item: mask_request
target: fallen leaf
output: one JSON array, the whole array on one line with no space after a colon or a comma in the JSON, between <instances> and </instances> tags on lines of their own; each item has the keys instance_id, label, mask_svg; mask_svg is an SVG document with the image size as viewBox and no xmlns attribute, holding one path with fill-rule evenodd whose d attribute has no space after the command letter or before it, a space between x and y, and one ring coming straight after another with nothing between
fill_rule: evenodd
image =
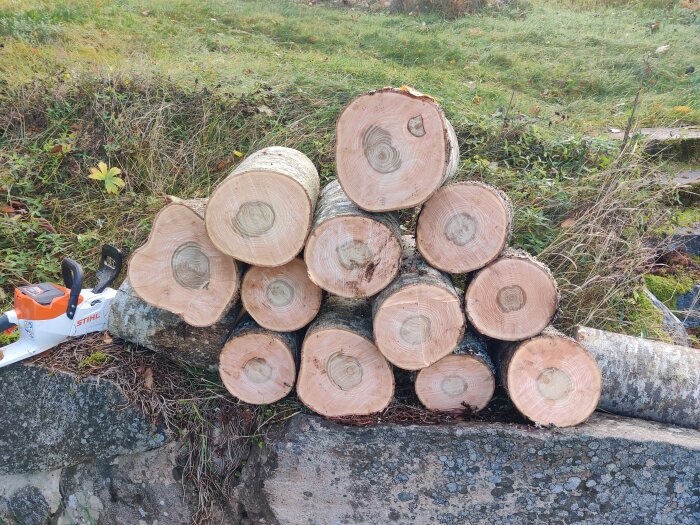
<instances>
[{"instance_id":1,"label":"fallen leaf","mask_svg":"<svg viewBox=\"0 0 700 525\"><path fill-rule=\"evenodd\" d=\"M541 111L541 107L536 105L534 106L532 106L529 111L533 116L537 116L539 115Z\"/></svg>"},{"instance_id":2,"label":"fallen leaf","mask_svg":"<svg viewBox=\"0 0 700 525\"><path fill-rule=\"evenodd\" d=\"M109 334L108 332L105 332L103 337L103 341L108 344L109 344L113 343L113 339Z\"/></svg>"},{"instance_id":3,"label":"fallen leaf","mask_svg":"<svg viewBox=\"0 0 700 525\"><path fill-rule=\"evenodd\" d=\"M479 36L484 34L486 33L482 30L478 28L470 28L469 30L469 34L472 36Z\"/></svg>"},{"instance_id":4,"label":"fallen leaf","mask_svg":"<svg viewBox=\"0 0 700 525\"><path fill-rule=\"evenodd\" d=\"M564 220L560 225L561 228L569 228L575 225L576 221L576 220L572 218L568 218Z\"/></svg>"},{"instance_id":5,"label":"fallen leaf","mask_svg":"<svg viewBox=\"0 0 700 525\"><path fill-rule=\"evenodd\" d=\"M683 115L687 114L691 112L691 107L684 105L681 105L673 107L672 112L678 114Z\"/></svg>"},{"instance_id":6,"label":"fallen leaf","mask_svg":"<svg viewBox=\"0 0 700 525\"><path fill-rule=\"evenodd\" d=\"M47 219L43 218L39 218L38 221L41 228L45 231L52 233L57 233L56 229L53 226Z\"/></svg>"},{"instance_id":7,"label":"fallen leaf","mask_svg":"<svg viewBox=\"0 0 700 525\"><path fill-rule=\"evenodd\" d=\"M473 97L472 102L473 105L480 105L481 101L481 98L477 95Z\"/></svg>"},{"instance_id":8,"label":"fallen leaf","mask_svg":"<svg viewBox=\"0 0 700 525\"><path fill-rule=\"evenodd\" d=\"M145 17L149 16L151 13L151 11L149 10L145 10L141 12L141 15Z\"/></svg>"},{"instance_id":9,"label":"fallen leaf","mask_svg":"<svg viewBox=\"0 0 700 525\"><path fill-rule=\"evenodd\" d=\"M236 150L235 149L233 153L236 157L240 158L244 156L244 153L240 151Z\"/></svg>"},{"instance_id":10,"label":"fallen leaf","mask_svg":"<svg viewBox=\"0 0 700 525\"><path fill-rule=\"evenodd\" d=\"M147 367L144 373L144 385L146 389L151 390L153 389L154 380L153 379L153 372L151 367Z\"/></svg>"},{"instance_id":11,"label":"fallen leaf","mask_svg":"<svg viewBox=\"0 0 700 525\"><path fill-rule=\"evenodd\" d=\"M262 105L257 107L258 112L259 112L271 117L275 114L274 113L271 108L265 105Z\"/></svg>"},{"instance_id":12,"label":"fallen leaf","mask_svg":"<svg viewBox=\"0 0 700 525\"><path fill-rule=\"evenodd\" d=\"M666 53L667 52L670 50L671 46L667 44L659 47L655 50L655 52L657 55Z\"/></svg>"},{"instance_id":13,"label":"fallen leaf","mask_svg":"<svg viewBox=\"0 0 700 525\"><path fill-rule=\"evenodd\" d=\"M204 31L205 31L203 27L198 27L194 29L196 30L195 31L199 33L204 33Z\"/></svg>"}]
</instances>

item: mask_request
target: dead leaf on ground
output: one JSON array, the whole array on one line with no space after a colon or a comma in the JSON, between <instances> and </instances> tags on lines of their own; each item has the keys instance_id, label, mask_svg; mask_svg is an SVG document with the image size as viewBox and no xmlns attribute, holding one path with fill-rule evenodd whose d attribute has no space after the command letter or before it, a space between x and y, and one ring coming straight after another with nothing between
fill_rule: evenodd
<instances>
[{"instance_id":1,"label":"dead leaf on ground","mask_svg":"<svg viewBox=\"0 0 700 525\"><path fill-rule=\"evenodd\" d=\"M568 218L564 220L560 225L561 228L569 228L575 225L576 221L574 218Z\"/></svg>"},{"instance_id":2,"label":"dead leaf on ground","mask_svg":"<svg viewBox=\"0 0 700 525\"><path fill-rule=\"evenodd\" d=\"M469 30L469 34L472 36L480 36L486 33L481 29L479 28L470 28Z\"/></svg>"},{"instance_id":3,"label":"dead leaf on ground","mask_svg":"<svg viewBox=\"0 0 700 525\"><path fill-rule=\"evenodd\" d=\"M56 229L53 226L47 219L43 218L39 218L38 221L41 228L45 231L52 233L57 233Z\"/></svg>"},{"instance_id":4,"label":"dead leaf on ground","mask_svg":"<svg viewBox=\"0 0 700 525\"><path fill-rule=\"evenodd\" d=\"M151 13L151 11L149 10L145 10L141 12L141 15L145 17L149 16Z\"/></svg>"},{"instance_id":5,"label":"dead leaf on ground","mask_svg":"<svg viewBox=\"0 0 700 525\"><path fill-rule=\"evenodd\" d=\"M153 372L151 367L147 367L145 370L144 375L144 385L146 389L151 390L153 389L154 380L153 379Z\"/></svg>"},{"instance_id":6,"label":"dead leaf on ground","mask_svg":"<svg viewBox=\"0 0 700 525\"><path fill-rule=\"evenodd\" d=\"M257 107L258 112L259 112L271 117L275 114L274 113L272 109L265 105L262 105Z\"/></svg>"},{"instance_id":7,"label":"dead leaf on ground","mask_svg":"<svg viewBox=\"0 0 700 525\"><path fill-rule=\"evenodd\" d=\"M667 44L668 45L663 45L657 48L655 51L656 54L663 54L669 51L671 47L671 46Z\"/></svg>"}]
</instances>

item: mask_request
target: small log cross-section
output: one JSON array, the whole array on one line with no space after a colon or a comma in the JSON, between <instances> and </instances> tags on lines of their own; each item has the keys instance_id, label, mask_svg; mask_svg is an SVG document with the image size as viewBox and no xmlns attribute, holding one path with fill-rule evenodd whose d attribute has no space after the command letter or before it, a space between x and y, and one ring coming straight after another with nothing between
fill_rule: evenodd
<instances>
[{"instance_id":1,"label":"small log cross-section","mask_svg":"<svg viewBox=\"0 0 700 525\"><path fill-rule=\"evenodd\" d=\"M207 236L204 220L205 199L182 200L171 198L171 202L156 215L151 233L146 244L135 251L128 266L128 276L133 290L150 305L175 313L192 326L204 327L217 323L238 299L240 275L236 260L217 249Z\"/></svg>"},{"instance_id":2,"label":"small log cross-section","mask_svg":"<svg viewBox=\"0 0 700 525\"><path fill-rule=\"evenodd\" d=\"M297 386L297 394L300 400L313 411L328 417L371 414L382 410L387 407L394 394L394 377L390 366L374 344L369 316L369 302L364 300L353 300L331 296L326 302L322 311L307 332L302 346L300 370Z\"/></svg>"},{"instance_id":3,"label":"small log cross-section","mask_svg":"<svg viewBox=\"0 0 700 525\"><path fill-rule=\"evenodd\" d=\"M261 327L247 315L235 327L223 348L220 356L219 371L223 384L230 393L242 401L256 405L273 403L285 397L292 389L295 383L298 346L296 334L270 331Z\"/></svg>"},{"instance_id":4,"label":"small log cross-section","mask_svg":"<svg viewBox=\"0 0 700 525\"><path fill-rule=\"evenodd\" d=\"M468 409L476 413L485 407L492 398L495 388L495 369L492 361L487 352L485 343L478 335L467 332L453 354L444 357L435 363L419 371L416 377L415 386L416 394L423 405L430 410L443 411L458 411Z\"/></svg>"},{"instance_id":5,"label":"small log cross-section","mask_svg":"<svg viewBox=\"0 0 700 525\"><path fill-rule=\"evenodd\" d=\"M461 302L457 292L448 276L429 266L416 251L414 240L411 236L403 236L404 249L399 276L373 300L373 325L376 344L385 357L393 364L406 370L417 370L432 364L455 350L464 333L465 323Z\"/></svg>"},{"instance_id":6,"label":"small log cross-section","mask_svg":"<svg viewBox=\"0 0 700 525\"><path fill-rule=\"evenodd\" d=\"M295 331L307 325L316 317L322 303L322 290L308 278L306 265L302 259L296 258L282 266L272 268L250 267L244 275L241 288L241 298L244 308L259 325L268 329L283 332Z\"/></svg>"},{"instance_id":7,"label":"small log cross-section","mask_svg":"<svg viewBox=\"0 0 700 525\"><path fill-rule=\"evenodd\" d=\"M510 341L522 340L538 335L552 320L558 308L558 291L556 281L547 267L522 250L506 249L501 257L478 272L468 286L465 296L465 307L468 319L475 329L482 334L499 340Z\"/></svg>"},{"instance_id":8,"label":"small log cross-section","mask_svg":"<svg viewBox=\"0 0 700 525\"><path fill-rule=\"evenodd\" d=\"M214 191L207 206L206 215L206 226L213 243L223 252L252 265L269 267L280 266L292 260L302 249L309 231L320 186L318 172L310 160L302 153L293 149L275 146L262 149L245 158L236 168Z\"/></svg>"},{"instance_id":9,"label":"small log cross-section","mask_svg":"<svg viewBox=\"0 0 700 525\"><path fill-rule=\"evenodd\" d=\"M538 424L562 427L574 426L585 421L597 407L601 392L601 374L595 359L576 341L548 327L541 335L519 343L504 343L501 347L498 355L500 380L516 408L527 418Z\"/></svg>"},{"instance_id":10,"label":"small log cross-section","mask_svg":"<svg viewBox=\"0 0 700 525\"><path fill-rule=\"evenodd\" d=\"M348 197L361 208L374 212L399 210L420 205L428 199L437 189L454 176L459 160L459 150L455 132L434 99L408 87L380 89L357 97L344 110L337 121L336 160L338 179Z\"/></svg>"},{"instance_id":11,"label":"small log cross-section","mask_svg":"<svg viewBox=\"0 0 700 525\"><path fill-rule=\"evenodd\" d=\"M427 262L434 267L449 273L467 273L481 268L498 257L505 248L511 231L512 215L512 207L508 198L503 192L491 186L475 181L453 183L442 187L424 205L419 216L416 231L416 242L417 248Z\"/></svg>"},{"instance_id":12,"label":"small log cross-section","mask_svg":"<svg viewBox=\"0 0 700 525\"><path fill-rule=\"evenodd\" d=\"M308 239L304 254L310 278L322 288L342 297L359 298L374 295L386 287L398 273L401 255L401 237L398 220L395 214L369 213L359 209L347 197L336 180L323 187L317 207L311 234Z\"/></svg>"},{"instance_id":13,"label":"small log cross-section","mask_svg":"<svg viewBox=\"0 0 700 525\"><path fill-rule=\"evenodd\" d=\"M700 350L691 348L579 326L575 337L596 359L602 371L603 386L600 404L601 409L616 414L652 420L669 424L700 429Z\"/></svg>"}]
</instances>

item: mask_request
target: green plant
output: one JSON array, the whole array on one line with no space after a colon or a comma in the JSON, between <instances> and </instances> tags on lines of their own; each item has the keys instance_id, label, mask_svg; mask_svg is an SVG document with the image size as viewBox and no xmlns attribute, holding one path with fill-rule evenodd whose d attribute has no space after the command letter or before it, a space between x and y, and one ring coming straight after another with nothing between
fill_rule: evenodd
<instances>
[{"instance_id":1,"label":"green plant","mask_svg":"<svg viewBox=\"0 0 700 525\"><path fill-rule=\"evenodd\" d=\"M644 280L647 287L651 293L672 310L676 310L676 298L691 291L695 284L695 280L692 276L686 275L680 275L666 276L649 274L644 276Z\"/></svg>"},{"instance_id":2,"label":"green plant","mask_svg":"<svg viewBox=\"0 0 700 525\"><path fill-rule=\"evenodd\" d=\"M108 168L107 164L103 162L99 162L98 166L90 168L89 179L104 181L105 190L109 194L117 194L121 188L125 185L124 180L117 175L122 173L121 169L117 167L112 167Z\"/></svg>"}]
</instances>

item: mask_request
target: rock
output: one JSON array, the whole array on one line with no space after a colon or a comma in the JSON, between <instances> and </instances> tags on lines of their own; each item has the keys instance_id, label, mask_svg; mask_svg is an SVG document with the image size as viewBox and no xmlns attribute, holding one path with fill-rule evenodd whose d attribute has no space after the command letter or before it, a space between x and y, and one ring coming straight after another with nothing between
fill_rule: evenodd
<instances>
[{"instance_id":1,"label":"rock","mask_svg":"<svg viewBox=\"0 0 700 525\"><path fill-rule=\"evenodd\" d=\"M689 346L689 337L684 324L671 310L646 288L643 289L653 305L662 315L662 322L664 331L670 336L675 344L685 346Z\"/></svg>"},{"instance_id":2,"label":"rock","mask_svg":"<svg viewBox=\"0 0 700 525\"><path fill-rule=\"evenodd\" d=\"M193 522L197 501L197 497L190 485L183 486L181 478L180 443L172 442L154 450L102 460L91 461L45 473L21 474L0 476L0 525L42 525L50 523L58 525L90 525L137 524L188 525ZM220 508L217 523L224 525L231 522Z\"/></svg>"},{"instance_id":3,"label":"rock","mask_svg":"<svg viewBox=\"0 0 700 525\"><path fill-rule=\"evenodd\" d=\"M700 285L696 284L691 291L676 298L676 310L680 319L686 328L696 328L700 327Z\"/></svg>"},{"instance_id":4,"label":"rock","mask_svg":"<svg viewBox=\"0 0 700 525\"><path fill-rule=\"evenodd\" d=\"M669 250L678 250L693 256L700 256L700 225L697 224L692 226L678 229L670 239Z\"/></svg>"},{"instance_id":5,"label":"rock","mask_svg":"<svg viewBox=\"0 0 700 525\"><path fill-rule=\"evenodd\" d=\"M64 469L60 488L64 499L64 509L56 521L56 525L97 525L155 523L166 525L189 525L192 521L197 496L189 489L183 493L178 462L179 444L171 443L158 449L142 453L82 464Z\"/></svg>"},{"instance_id":6,"label":"rock","mask_svg":"<svg viewBox=\"0 0 700 525\"><path fill-rule=\"evenodd\" d=\"M19 474L0 476L0 523L19 524L43 524L48 523L51 515L59 509L61 501L59 489L59 485L61 470L57 469L53 471L29 474Z\"/></svg>"},{"instance_id":7,"label":"rock","mask_svg":"<svg viewBox=\"0 0 700 525\"><path fill-rule=\"evenodd\" d=\"M0 397L4 405L0 415L0 474L24 473L36 471L46 471L83 462L92 458L103 458L144 451L163 445L169 439L164 430L154 425L140 411L127 406L127 400L112 381L88 378L79 382L70 374L19 363L0 369Z\"/></svg>"},{"instance_id":8,"label":"rock","mask_svg":"<svg viewBox=\"0 0 700 525\"><path fill-rule=\"evenodd\" d=\"M700 458L700 432L635 420L596 414L583 426L553 430L510 424L474 422L445 426L381 426L351 429L311 416L296 416L276 435L269 435L264 449L255 449L247 464L233 502L251 523L281 524L406 523L481 524L563 523L610 524L614 523L697 524L700 519L700 486L697 481Z\"/></svg>"}]
</instances>

